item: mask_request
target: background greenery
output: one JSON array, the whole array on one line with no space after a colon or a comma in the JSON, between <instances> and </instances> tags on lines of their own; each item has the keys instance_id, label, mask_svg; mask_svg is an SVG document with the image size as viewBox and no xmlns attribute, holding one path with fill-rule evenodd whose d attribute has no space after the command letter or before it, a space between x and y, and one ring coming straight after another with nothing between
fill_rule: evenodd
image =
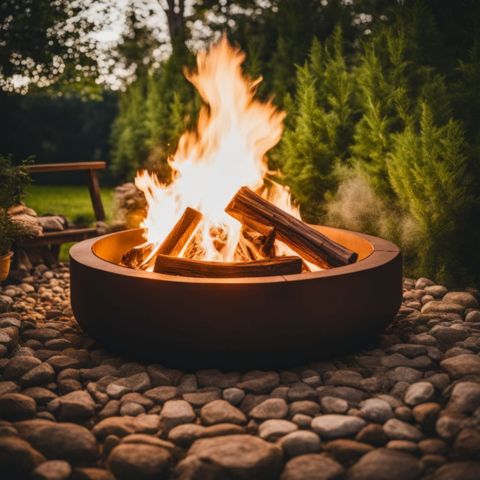
<instances>
[{"instance_id":1,"label":"background greenery","mask_svg":"<svg viewBox=\"0 0 480 480\"><path fill-rule=\"evenodd\" d=\"M0 152L12 152L19 158L34 153L39 161L107 159L110 163L110 182L129 180L140 165L155 169L168 179L167 156L173 152L181 132L193 123L200 100L183 76L182 67L194 64L193 48L223 31L247 52L246 72L253 76L264 75L258 94L264 98L270 97L288 113L283 141L269 155L272 169L279 170L280 180L289 186L305 218L381 235L400 243L404 251L407 274L428 276L453 285L480 281L480 218L478 214L480 197L480 45L479 40L480 4L474 0L328 1L313 0L229 1L192 0L189 10L182 0L130 1L121 38L108 52L83 36L71 38L70 49L63 49L63 35L54 35L53 46L44 41L41 55L22 41L21 27L32 21L27 15L0 31L10 44L10 56L3 58L0 73L5 91L0 97L2 110ZM45 75L30 83L27 96L13 92L10 78L32 64L11 59L32 57ZM45 10L45 24L61 33L63 17L71 2L64 0ZM120 66L130 74L122 79L123 90L115 94L105 81L105 65ZM148 20L155 11L165 14L163 38ZM99 22L88 23L77 11L79 30L95 32ZM99 3L107 10L116 6L105 0ZM91 61L106 55L111 63ZM166 45L169 55L157 55ZM64 69L51 67L60 60Z\"/></svg>"}]
</instances>

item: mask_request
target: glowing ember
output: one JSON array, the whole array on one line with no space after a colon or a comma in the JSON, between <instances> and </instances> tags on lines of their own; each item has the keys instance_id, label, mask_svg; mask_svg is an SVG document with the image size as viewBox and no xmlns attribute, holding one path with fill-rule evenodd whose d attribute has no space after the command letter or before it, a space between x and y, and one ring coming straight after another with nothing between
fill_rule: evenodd
<instances>
[{"instance_id":1,"label":"glowing ember","mask_svg":"<svg viewBox=\"0 0 480 480\"><path fill-rule=\"evenodd\" d=\"M169 162L173 172L172 182L162 185L154 173L139 171L135 180L136 186L145 193L148 204L148 213L142 225L145 229L145 240L157 246L164 240L187 206L203 213L203 219L192 239L179 255L198 260L223 261L239 261L245 259L244 252L249 240L243 236L241 223L224 212L225 207L241 186L247 186L263 195L278 206L299 218L298 210L292 207L288 189L274 183L265 189L264 179L268 171L265 155L280 139L283 128L284 112L278 111L271 102L264 103L254 99L257 82L244 77L241 67L246 55L234 47L224 37L207 52L200 53L197 58L197 70L186 75L199 92L204 103L199 114L196 130L185 132L180 139L176 153ZM277 255L291 254L291 249L277 241Z\"/></svg>"}]
</instances>

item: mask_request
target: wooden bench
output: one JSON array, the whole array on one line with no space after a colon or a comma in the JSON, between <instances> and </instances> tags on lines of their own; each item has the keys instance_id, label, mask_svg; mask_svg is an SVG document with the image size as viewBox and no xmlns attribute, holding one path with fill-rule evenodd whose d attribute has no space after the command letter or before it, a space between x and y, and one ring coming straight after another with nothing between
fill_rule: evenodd
<instances>
[{"instance_id":1,"label":"wooden bench","mask_svg":"<svg viewBox=\"0 0 480 480\"><path fill-rule=\"evenodd\" d=\"M100 193L100 188L97 171L105 169L106 163L102 161L94 161L92 162L79 162L67 163L45 164L34 164L27 167L30 174L58 172L86 171L86 177L95 218L97 222L103 222L105 219L105 213ZM58 256L59 246L64 243L75 242L94 237L100 234L96 227L86 227L84 228L68 228L62 231L46 232L42 235L24 240L21 244L21 248L28 249L34 247L41 247L50 246L53 254Z\"/></svg>"}]
</instances>

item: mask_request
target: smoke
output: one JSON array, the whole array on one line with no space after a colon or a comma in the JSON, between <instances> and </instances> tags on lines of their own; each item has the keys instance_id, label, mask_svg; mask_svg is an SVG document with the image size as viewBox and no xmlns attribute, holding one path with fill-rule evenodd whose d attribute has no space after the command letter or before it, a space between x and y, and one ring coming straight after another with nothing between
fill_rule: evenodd
<instances>
[{"instance_id":1,"label":"smoke","mask_svg":"<svg viewBox=\"0 0 480 480\"><path fill-rule=\"evenodd\" d=\"M335 193L328 198L325 205L326 219L327 224L380 236L400 243L404 249L410 250L419 239L419 230L418 225L414 218L403 212L391 201L386 200L373 189L366 174L358 168L352 168L339 172L341 180Z\"/></svg>"}]
</instances>

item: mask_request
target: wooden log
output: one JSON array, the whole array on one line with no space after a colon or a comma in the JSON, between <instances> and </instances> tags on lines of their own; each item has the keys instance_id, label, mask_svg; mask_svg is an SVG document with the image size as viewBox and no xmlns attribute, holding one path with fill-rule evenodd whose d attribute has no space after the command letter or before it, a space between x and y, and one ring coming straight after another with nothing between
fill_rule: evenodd
<instances>
[{"instance_id":1,"label":"wooden log","mask_svg":"<svg viewBox=\"0 0 480 480\"><path fill-rule=\"evenodd\" d=\"M154 268L154 272L180 276L199 277L222 278L247 277L259 277L277 275L286 275L300 273L302 269L302 262L301 258L294 256L277 257L272 259L243 262L211 262L194 260L163 255L157 255Z\"/></svg>"},{"instance_id":2,"label":"wooden log","mask_svg":"<svg viewBox=\"0 0 480 480\"><path fill-rule=\"evenodd\" d=\"M192 236L203 217L202 213L188 206L181 217L167 236L158 249L156 253L175 256L180 254L180 253Z\"/></svg>"},{"instance_id":3,"label":"wooden log","mask_svg":"<svg viewBox=\"0 0 480 480\"><path fill-rule=\"evenodd\" d=\"M328 268L350 264L355 262L358 254L333 241L308 225L269 202L248 188L243 186L233 198L225 210L229 214L244 224L263 233L267 227L274 227L278 238L307 260L323 268Z\"/></svg>"},{"instance_id":4,"label":"wooden log","mask_svg":"<svg viewBox=\"0 0 480 480\"><path fill-rule=\"evenodd\" d=\"M135 269L146 268L153 262L156 255L160 254L176 256L180 254L182 250L191 238L203 217L201 213L193 208L187 207L181 217L161 244L156 249L152 243L147 242L141 245L135 247L122 255L122 264Z\"/></svg>"}]
</instances>

